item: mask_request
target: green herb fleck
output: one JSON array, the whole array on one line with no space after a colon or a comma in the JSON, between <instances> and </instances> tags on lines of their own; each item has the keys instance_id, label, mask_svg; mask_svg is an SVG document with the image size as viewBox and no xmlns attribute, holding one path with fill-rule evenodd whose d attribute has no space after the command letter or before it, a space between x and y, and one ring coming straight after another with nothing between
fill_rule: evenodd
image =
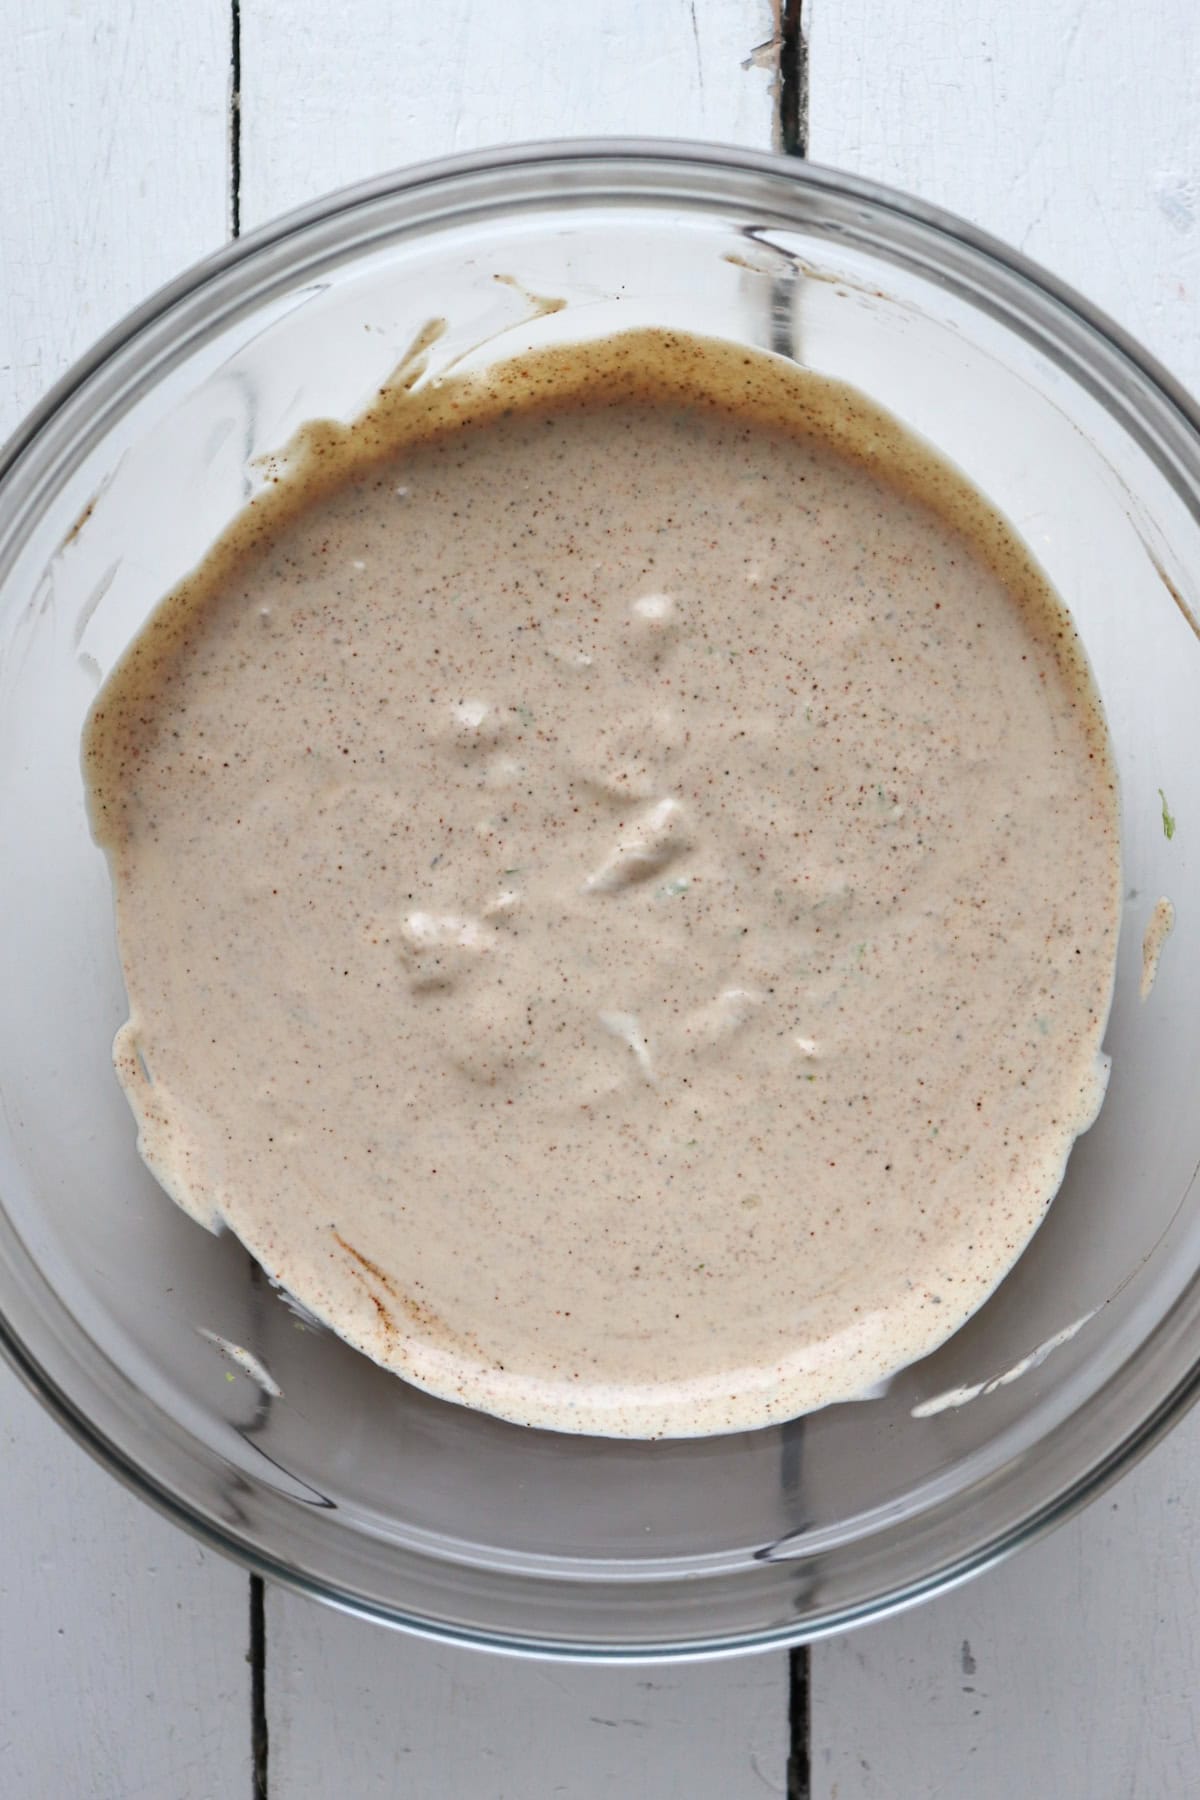
<instances>
[{"instance_id":1,"label":"green herb fleck","mask_svg":"<svg viewBox=\"0 0 1200 1800\"><path fill-rule=\"evenodd\" d=\"M524 873L524 868L520 866L503 869L502 873L504 877L509 878L515 877Z\"/></svg>"},{"instance_id":2,"label":"green herb fleck","mask_svg":"<svg viewBox=\"0 0 1200 1800\"><path fill-rule=\"evenodd\" d=\"M1041 1036L1049 1036L1049 1022L1045 1017L1039 1016L1036 1020L1037 1028Z\"/></svg>"},{"instance_id":3,"label":"green herb fleck","mask_svg":"<svg viewBox=\"0 0 1200 1800\"><path fill-rule=\"evenodd\" d=\"M688 1140L685 1146L690 1149L698 1146L699 1141L696 1137L692 1139Z\"/></svg>"},{"instance_id":4,"label":"green herb fleck","mask_svg":"<svg viewBox=\"0 0 1200 1800\"><path fill-rule=\"evenodd\" d=\"M524 726L528 728L532 727L534 720L534 716L531 710L527 705L522 704L517 706L513 709L516 715Z\"/></svg>"},{"instance_id":5,"label":"green herb fleck","mask_svg":"<svg viewBox=\"0 0 1200 1800\"><path fill-rule=\"evenodd\" d=\"M226 1381L232 1383L235 1379L235 1374L231 1371L227 1371L225 1374Z\"/></svg>"},{"instance_id":6,"label":"green herb fleck","mask_svg":"<svg viewBox=\"0 0 1200 1800\"><path fill-rule=\"evenodd\" d=\"M1161 803L1162 828L1165 836L1169 841L1175 835L1176 823L1174 815L1170 812L1163 788L1159 787L1158 791Z\"/></svg>"},{"instance_id":7,"label":"green herb fleck","mask_svg":"<svg viewBox=\"0 0 1200 1800\"><path fill-rule=\"evenodd\" d=\"M679 897L687 892L690 886L690 879L681 877L672 880L660 887L658 891L660 897L667 898Z\"/></svg>"}]
</instances>

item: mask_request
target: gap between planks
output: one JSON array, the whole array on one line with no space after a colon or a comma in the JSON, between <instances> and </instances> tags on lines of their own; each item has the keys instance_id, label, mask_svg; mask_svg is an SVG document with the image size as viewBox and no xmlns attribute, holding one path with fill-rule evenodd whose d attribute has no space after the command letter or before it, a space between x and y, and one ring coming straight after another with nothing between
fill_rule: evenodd
<instances>
[{"instance_id":1,"label":"gap between planks","mask_svg":"<svg viewBox=\"0 0 1200 1800\"><path fill-rule=\"evenodd\" d=\"M781 0L779 36L779 74L776 86L777 140L784 154L803 158L807 155L809 102L809 58L804 13L804 0ZM811 1651L804 1645L789 1651L787 1800L811 1800Z\"/></svg>"}]
</instances>

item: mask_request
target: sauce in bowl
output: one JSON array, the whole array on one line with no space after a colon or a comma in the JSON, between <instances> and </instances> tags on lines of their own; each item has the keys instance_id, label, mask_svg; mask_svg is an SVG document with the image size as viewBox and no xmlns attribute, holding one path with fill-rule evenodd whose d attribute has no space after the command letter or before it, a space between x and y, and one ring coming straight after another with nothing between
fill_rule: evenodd
<instances>
[{"instance_id":1,"label":"sauce in bowl","mask_svg":"<svg viewBox=\"0 0 1200 1800\"><path fill-rule=\"evenodd\" d=\"M860 395L774 358L710 340L641 331L386 395L355 427L308 427L283 471L141 633L97 699L84 740L94 828L111 861L131 1017L115 1048L146 1160L172 1196L206 1226L230 1226L274 1278L360 1350L433 1392L531 1425L620 1436L693 1435L755 1426L855 1395L936 1347L983 1302L1035 1231L1100 1100L1120 898L1116 783L1100 705L1070 618L1010 529L961 475Z\"/></svg>"}]
</instances>

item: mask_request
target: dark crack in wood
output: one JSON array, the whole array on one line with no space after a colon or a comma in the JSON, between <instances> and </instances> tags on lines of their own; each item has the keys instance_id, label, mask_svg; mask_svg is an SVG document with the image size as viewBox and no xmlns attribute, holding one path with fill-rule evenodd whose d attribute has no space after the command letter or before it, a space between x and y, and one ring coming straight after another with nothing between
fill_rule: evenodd
<instances>
[{"instance_id":1,"label":"dark crack in wood","mask_svg":"<svg viewBox=\"0 0 1200 1800\"><path fill-rule=\"evenodd\" d=\"M236 239L241 235L241 81L242 73L240 0L231 0L229 137L229 220L231 238Z\"/></svg>"},{"instance_id":2,"label":"dark crack in wood","mask_svg":"<svg viewBox=\"0 0 1200 1800\"><path fill-rule=\"evenodd\" d=\"M251 1748L252 1800L269 1800L268 1759L269 1740L266 1697L266 1638L264 1581L260 1575L250 1575L249 1645L247 1658L251 1671Z\"/></svg>"},{"instance_id":3,"label":"dark crack in wood","mask_svg":"<svg viewBox=\"0 0 1200 1800\"><path fill-rule=\"evenodd\" d=\"M807 156L809 101L809 59L804 17L804 0L782 0L780 17L779 108L779 143L785 154L801 157Z\"/></svg>"},{"instance_id":4,"label":"dark crack in wood","mask_svg":"<svg viewBox=\"0 0 1200 1800\"><path fill-rule=\"evenodd\" d=\"M811 1761L810 1728L811 1695L810 1684L810 1651L805 1647L798 1647L789 1652L789 1730L790 1746L787 1770L787 1800L811 1800Z\"/></svg>"}]
</instances>

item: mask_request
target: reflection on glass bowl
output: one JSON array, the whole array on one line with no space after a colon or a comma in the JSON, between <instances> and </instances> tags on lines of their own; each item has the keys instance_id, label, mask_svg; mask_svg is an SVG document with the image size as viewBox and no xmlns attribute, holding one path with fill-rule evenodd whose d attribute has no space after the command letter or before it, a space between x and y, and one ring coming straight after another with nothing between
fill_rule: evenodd
<instances>
[{"instance_id":1,"label":"reflection on glass bowl","mask_svg":"<svg viewBox=\"0 0 1200 1800\"><path fill-rule=\"evenodd\" d=\"M206 262L127 321L53 392L0 458L0 782L3 788L4 1035L0 1056L0 1337L17 1367L83 1441L149 1498L206 1538L277 1578L378 1619L506 1648L599 1656L703 1654L812 1636L894 1607L985 1565L1073 1508L1141 1451L1193 1396L1197 1314L1200 1017L1199 878L1188 799L1200 754L1199 649L1189 571L1200 565L1200 435L1195 409L1163 373L1078 298L957 221L865 183L798 163L689 145L601 143L542 147L433 165L333 197ZM1110 1093L1040 1233L989 1302L947 1345L864 1400L754 1433L656 1444L534 1433L428 1397L374 1367L287 1306L231 1238L207 1239L167 1201L139 1160L108 1050L125 1012L106 871L87 829L78 759L80 725L99 681L158 601L245 503L271 455L306 418L350 418L408 354L434 375L455 362L637 324L690 329L779 351L864 389L951 457L1018 528L1072 610L1094 669L1113 735L1122 788L1126 896L1112 1021ZM1143 937L1167 900L1175 923L1143 998Z\"/></svg>"}]
</instances>

